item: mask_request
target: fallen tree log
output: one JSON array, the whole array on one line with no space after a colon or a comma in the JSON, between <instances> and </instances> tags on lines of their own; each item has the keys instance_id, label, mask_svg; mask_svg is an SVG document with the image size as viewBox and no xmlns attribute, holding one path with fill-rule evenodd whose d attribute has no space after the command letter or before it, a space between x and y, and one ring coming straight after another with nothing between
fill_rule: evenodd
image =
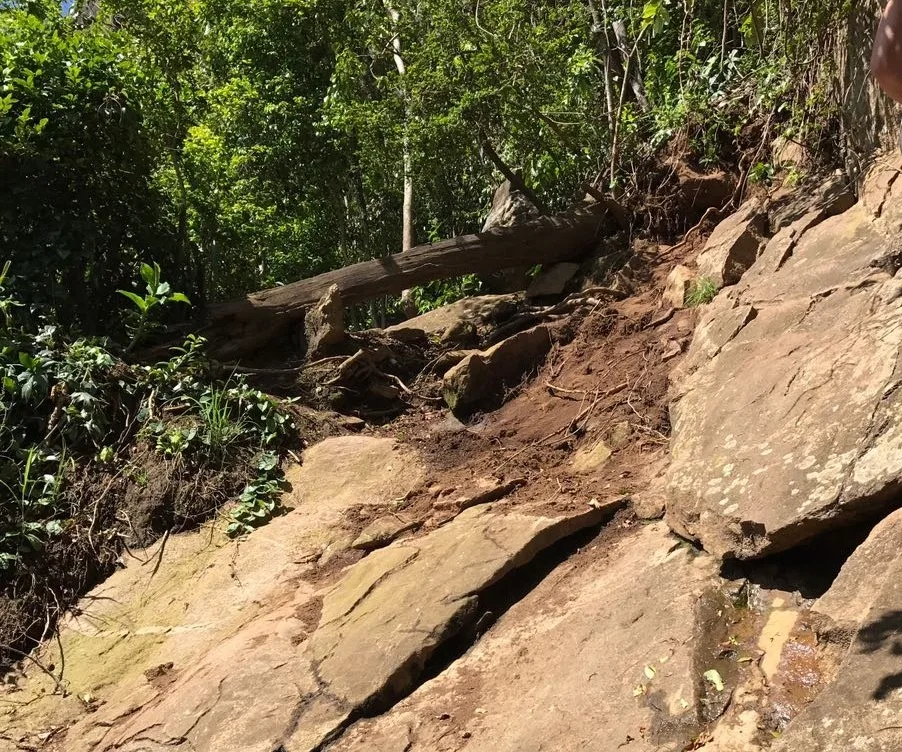
<instances>
[{"instance_id":1,"label":"fallen tree log","mask_svg":"<svg viewBox=\"0 0 902 752\"><path fill-rule=\"evenodd\" d=\"M480 234L461 236L431 244L417 246L405 252L358 263L303 280L249 295L245 298L214 305L207 311L206 322L199 332L207 338L209 355L221 360L231 360L245 356L261 348L302 320L306 309L315 303L334 285L338 285L342 299L347 304L355 304L386 295L397 294L410 287L432 281L474 273L485 273L517 265L545 264L574 259L588 250L606 229L607 210L593 207L550 217L545 217L510 227L496 228Z\"/></svg>"}]
</instances>

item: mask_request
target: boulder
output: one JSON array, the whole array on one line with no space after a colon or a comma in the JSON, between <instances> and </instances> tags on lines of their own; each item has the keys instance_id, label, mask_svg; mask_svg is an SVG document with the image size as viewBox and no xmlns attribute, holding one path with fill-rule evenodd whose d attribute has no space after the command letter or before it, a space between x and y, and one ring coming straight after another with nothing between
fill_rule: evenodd
<instances>
[{"instance_id":1,"label":"boulder","mask_svg":"<svg viewBox=\"0 0 902 752\"><path fill-rule=\"evenodd\" d=\"M513 187L509 180L505 180L495 191L490 211L483 225L481 232L486 232L494 228L509 227L539 217L539 212L521 191ZM482 281L485 289L494 293L507 293L525 290L529 283L528 274L530 266L526 265L499 270L483 277Z\"/></svg>"},{"instance_id":2,"label":"boulder","mask_svg":"<svg viewBox=\"0 0 902 752\"><path fill-rule=\"evenodd\" d=\"M342 342L345 338L344 319L344 308L340 291L337 285L332 285L324 296L305 315L304 325L308 356L315 357L324 350Z\"/></svg>"},{"instance_id":3,"label":"boulder","mask_svg":"<svg viewBox=\"0 0 902 752\"><path fill-rule=\"evenodd\" d=\"M407 330L415 330L425 332L427 336L442 337L449 328L456 327L462 322L469 322L479 328L502 322L515 314L522 300L522 295L488 295L465 298L392 326L387 327L384 331L393 336L397 332L403 332Z\"/></svg>"},{"instance_id":4,"label":"boulder","mask_svg":"<svg viewBox=\"0 0 902 752\"><path fill-rule=\"evenodd\" d=\"M620 540L598 540L591 545L594 554L556 570L509 610L467 653L428 683L378 717L360 720L329 748L334 752L428 752L465 749L469 752L515 752L543 750L575 750L671 752L688 749L700 730L704 692L702 674L710 665L696 663L697 601L716 578L713 558L678 544L661 522L637 527Z\"/></svg>"},{"instance_id":5,"label":"boulder","mask_svg":"<svg viewBox=\"0 0 902 752\"><path fill-rule=\"evenodd\" d=\"M532 281L526 291L526 298L535 298L561 295L580 268L580 264L561 262L542 270Z\"/></svg>"},{"instance_id":6,"label":"boulder","mask_svg":"<svg viewBox=\"0 0 902 752\"><path fill-rule=\"evenodd\" d=\"M739 210L718 224L710 236L697 260L698 277L712 280L718 287L722 287L736 284L745 272L756 260L765 241L768 227L767 218L762 209L760 202L753 199L740 206Z\"/></svg>"},{"instance_id":7,"label":"boulder","mask_svg":"<svg viewBox=\"0 0 902 752\"><path fill-rule=\"evenodd\" d=\"M873 212L860 203L846 213L830 217L804 231L778 269L756 275L754 266L740 287L719 296L696 336L687 359L693 362L679 377L671 410L673 428L667 518L672 527L721 557L753 558L789 548L821 532L871 514L890 504L902 481L902 347L902 280L894 277L892 242L883 234Z\"/></svg>"},{"instance_id":8,"label":"boulder","mask_svg":"<svg viewBox=\"0 0 902 752\"><path fill-rule=\"evenodd\" d=\"M540 325L514 335L485 350L469 354L443 376L443 395L448 406L455 411L466 411L485 404L495 403L502 398L505 388L515 387L528 372L538 364L550 350L552 344L551 331L546 325Z\"/></svg>"},{"instance_id":9,"label":"boulder","mask_svg":"<svg viewBox=\"0 0 902 752\"><path fill-rule=\"evenodd\" d=\"M680 309L685 307L685 297L691 285L695 275L688 267L681 265L677 265L669 274L666 281L662 298L664 307L669 308Z\"/></svg>"},{"instance_id":10,"label":"boulder","mask_svg":"<svg viewBox=\"0 0 902 752\"><path fill-rule=\"evenodd\" d=\"M852 640L834 681L793 721L773 748L775 752L846 752L859 749L871 752L896 752L902 748L902 691L902 554L898 545L902 532L902 513L896 512L874 529L867 540L845 564L833 586L816 603L814 609L836 620L842 628L840 634Z\"/></svg>"}]
</instances>

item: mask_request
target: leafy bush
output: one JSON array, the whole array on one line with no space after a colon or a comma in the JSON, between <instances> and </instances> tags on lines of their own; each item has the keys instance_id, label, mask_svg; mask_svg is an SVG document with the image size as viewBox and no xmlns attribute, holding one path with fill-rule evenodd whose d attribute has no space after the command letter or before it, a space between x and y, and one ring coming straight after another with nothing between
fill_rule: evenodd
<instances>
[{"instance_id":1,"label":"leafy bush","mask_svg":"<svg viewBox=\"0 0 902 752\"><path fill-rule=\"evenodd\" d=\"M278 402L234 377L221 382L203 353L204 339L192 336L167 360L152 366L129 365L118 358L110 341L67 338L59 328L31 315L19 317L25 307L8 292L8 263L0 280L0 384L0 485L6 492L0 498L0 570L15 570L52 539L68 533L76 512L65 495L74 468L118 463L116 447L127 447L136 435L145 436L162 456L189 462L195 467L243 465L261 448L275 449L293 427L290 417ZM159 279L159 266L145 265L142 275L148 286L148 297L182 299ZM149 313L154 306L148 304L141 313ZM136 330L147 331L148 322Z\"/></svg>"},{"instance_id":2,"label":"leafy bush","mask_svg":"<svg viewBox=\"0 0 902 752\"><path fill-rule=\"evenodd\" d=\"M280 500L285 485L283 476L278 465L278 458L275 453L266 451L259 456L256 463L257 474L253 481L247 485L237 501L230 511L227 532L229 536L234 537L249 533L281 512Z\"/></svg>"}]
</instances>

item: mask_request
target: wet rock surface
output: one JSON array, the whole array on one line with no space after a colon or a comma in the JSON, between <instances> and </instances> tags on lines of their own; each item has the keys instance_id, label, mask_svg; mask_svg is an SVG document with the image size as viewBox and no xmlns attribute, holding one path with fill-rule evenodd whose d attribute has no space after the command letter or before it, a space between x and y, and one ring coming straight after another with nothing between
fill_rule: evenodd
<instances>
[{"instance_id":1,"label":"wet rock surface","mask_svg":"<svg viewBox=\"0 0 902 752\"><path fill-rule=\"evenodd\" d=\"M833 681L788 727L785 734L773 748L779 752L835 752L858 749L880 752L902 749L902 725L899 720L902 704L902 560L898 545L902 524L902 513L897 511L877 526L844 566L833 586L814 605L815 611L829 617L834 622L827 639L843 645L851 640Z\"/></svg>"}]
</instances>

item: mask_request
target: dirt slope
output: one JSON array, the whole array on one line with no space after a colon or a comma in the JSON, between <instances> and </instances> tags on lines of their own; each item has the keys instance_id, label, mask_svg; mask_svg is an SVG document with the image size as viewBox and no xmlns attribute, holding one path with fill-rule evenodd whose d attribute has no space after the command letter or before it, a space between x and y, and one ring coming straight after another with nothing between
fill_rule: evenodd
<instances>
[{"instance_id":1,"label":"dirt slope","mask_svg":"<svg viewBox=\"0 0 902 752\"><path fill-rule=\"evenodd\" d=\"M703 311L665 308L661 296L673 266L692 263L702 245L693 241L669 249L639 241L622 280L630 295L548 323L552 346L539 369L508 389L500 408L457 420L427 392L401 418L311 447L291 474L290 512L238 543L227 541L216 524L199 532L174 536L125 566L86 599L54 643L46 645L0 695L0 749L148 752L318 752L322 750L634 750L744 752L769 748L785 732L785 750L797 727L829 724L835 695L852 734L852 717L874 726L886 706L846 689L856 666L891 668L892 650L874 651L850 634L898 600L889 582L863 593L861 607L842 624L829 605L841 599L874 551L886 551L884 528L847 563L833 593L828 588L867 527L758 563L721 562L722 548L680 539L661 518L671 500L665 480L670 460L670 402L674 369L681 380L716 366L721 349L750 319L728 290ZM753 418L719 395L715 406L699 398L692 413L716 433L730 420L751 424ZM736 387L752 375L761 358L730 367ZM703 451L687 478L712 488ZM763 253L746 273L752 280L770 260L762 238ZM860 206L852 215L882 232ZM675 521L673 508L669 523L684 534L695 529ZM719 238L718 254L737 269ZM870 703L866 719L855 704Z\"/></svg>"}]
</instances>

